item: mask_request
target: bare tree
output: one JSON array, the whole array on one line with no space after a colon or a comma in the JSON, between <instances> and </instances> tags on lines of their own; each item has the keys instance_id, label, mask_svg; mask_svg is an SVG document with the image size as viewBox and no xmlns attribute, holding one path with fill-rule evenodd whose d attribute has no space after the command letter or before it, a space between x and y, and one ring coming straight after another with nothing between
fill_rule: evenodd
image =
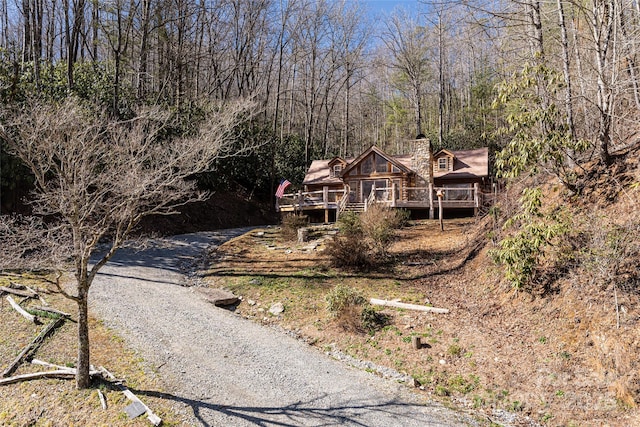
<instances>
[{"instance_id":1,"label":"bare tree","mask_svg":"<svg viewBox=\"0 0 640 427\"><path fill-rule=\"evenodd\" d=\"M40 228L42 232L38 233L34 224L27 221L27 230L32 234L27 241L11 227L17 223L4 220L0 227L0 244L4 248L0 257L0 268L15 268L17 260L28 260L33 251L23 242L41 241L37 247L51 254L59 254L61 248L70 256L76 283L73 289L57 282L58 291L78 304L78 355L76 384L79 389L89 387L88 293L95 276L121 246L142 218L149 215L176 213L179 206L205 198L206 194L197 192L193 181L187 180L194 174L208 170L216 159L250 149L232 144L232 132L242 115L247 114L249 105L245 102L211 108L197 135L166 140L162 135L172 120L167 114L157 110L141 112L136 118L126 121L114 121L87 109L73 98L60 105L37 104L12 115L5 111L4 118L6 124L0 127L0 136L15 154L29 167L35 178L36 190L33 202L36 214L56 219L56 223ZM101 252L96 250L100 241L109 241L108 250ZM55 257L56 264L62 260Z\"/></svg>"},{"instance_id":2,"label":"bare tree","mask_svg":"<svg viewBox=\"0 0 640 427\"><path fill-rule=\"evenodd\" d=\"M411 89L412 100L415 107L416 136L422 133L422 100L425 82L430 72L429 67L428 46L426 28L407 15L395 14L387 23L387 27L382 38L392 58L392 67L404 75Z\"/></svg>"}]
</instances>

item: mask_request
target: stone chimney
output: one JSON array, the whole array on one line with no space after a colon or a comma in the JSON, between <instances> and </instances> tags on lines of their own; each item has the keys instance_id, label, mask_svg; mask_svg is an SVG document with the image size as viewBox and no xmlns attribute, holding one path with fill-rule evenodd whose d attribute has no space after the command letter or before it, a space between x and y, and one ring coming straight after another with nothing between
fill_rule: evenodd
<instances>
[{"instance_id":1,"label":"stone chimney","mask_svg":"<svg viewBox=\"0 0 640 427\"><path fill-rule=\"evenodd\" d=\"M433 153L431 144L428 138L421 134L412 142L413 148L413 155L411 159L411 167L417 173L415 185L419 187L426 187L433 183Z\"/></svg>"}]
</instances>

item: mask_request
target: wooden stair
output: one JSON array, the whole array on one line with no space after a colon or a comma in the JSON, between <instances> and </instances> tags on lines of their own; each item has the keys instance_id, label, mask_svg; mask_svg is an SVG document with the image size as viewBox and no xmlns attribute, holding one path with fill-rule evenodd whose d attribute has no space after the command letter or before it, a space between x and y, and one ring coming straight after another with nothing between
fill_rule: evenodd
<instances>
[{"instance_id":1,"label":"wooden stair","mask_svg":"<svg viewBox=\"0 0 640 427\"><path fill-rule=\"evenodd\" d=\"M347 203L345 207L344 211L357 212L363 212L365 204L363 203Z\"/></svg>"}]
</instances>

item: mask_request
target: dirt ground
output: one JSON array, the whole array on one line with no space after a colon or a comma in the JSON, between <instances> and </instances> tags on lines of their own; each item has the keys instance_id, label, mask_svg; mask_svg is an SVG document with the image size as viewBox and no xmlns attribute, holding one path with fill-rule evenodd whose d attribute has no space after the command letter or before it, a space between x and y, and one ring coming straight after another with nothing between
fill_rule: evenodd
<instances>
[{"instance_id":1,"label":"dirt ground","mask_svg":"<svg viewBox=\"0 0 640 427\"><path fill-rule=\"evenodd\" d=\"M207 275L211 286L224 287L243 297L236 311L261 323L281 325L310 343L328 351L338 349L352 356L411 375L420 391L456 406L476 411L487 424L574 426L621 426L640 425L640 416L635 404L639 367L633 359L639 346L636 311L637 297L625 295L626 314L621 327L617 329L609 293L597 287L586 289L573 280L560 281L556 292L542 297L514 291L500 280L500 271L486 254L492 245L488 237L492 226L490 218L445 220L445 231L441 232L437 221L417 221L400 230L391 251L396 263L386 270L368 274L340 271L332 268L324 251L326 243L337 231L326 226L311 230L311 240L305 244L283 241L277 227L257 230L227 243L211 254L211 269ZM374 333L348 332L327 315L325 296L338 283L352 287L368 298L386 299L450 309L448 315L389 308L381 310L390 317L387 326ZM269 308L275 303L283 303L285 310L281 315L270 315ZM420 336L423 345L418 351L412 347L412 336Z\"/></svg>"},{"instance_id":2,"label":"dirt ground","mask_svg":"<svg viewBox=\"0 0 640 427\"><path fill-rule=\"evenodd\" d=\"M94 381L93 387L86 390L75 390L75 380L39 379L30 381L0 386L0 425L5 426L127 426L148 426L149 422L144 416L131 421L124 413L124 408L131 403L116 387L104 382ZM146 371L138 354L126 348L123 341L114 332L92 318L90 322L91 358L94 366L104 366L119 378L125 379L127 386L134 390L159 389L159 380L153 373ZM60 295L44 290L45 284L38 278L21 277L9 275L0 277L0 286L7 286L12 282L28 285L35 288L41 287L40 294L50 307L69 313L73 316L52 334L35 353L35 358L54 364L73 367L77 356L76 331L74 304ZM16 357L25 346L52 320L41 316L38 324L31 323L13 310L3 294L0 301L0 324L2 328L0 335L0 370L4 370ZM179 417L172 411L170 402L160 398L139 394L140 398L159 415L167 426L178 425ZM23 362L13 375L17 375L51 369ZM24 309L30 309L44 302L32 299L20 303ZM101 390L106 397L108 409L102 410L97 390ZM16 301L20 302L21 298L16 296Z\"/></svg>"}]
</instances>

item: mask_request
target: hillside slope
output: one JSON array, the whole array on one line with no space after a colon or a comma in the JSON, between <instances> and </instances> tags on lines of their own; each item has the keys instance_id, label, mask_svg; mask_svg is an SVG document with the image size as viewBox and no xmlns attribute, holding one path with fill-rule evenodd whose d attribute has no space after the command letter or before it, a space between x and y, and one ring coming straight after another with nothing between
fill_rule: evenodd
<instances>
[{"instance_id":1,"label":"hillside slope","mask_svg":"<svg viewBox=\"0 0 640 427\"><path fill-rule=\"evenodd\" d=\"M537 185L543 187L543 212L561 213L569 223L568 231L542 254L534 285L528 290L516 290L503 279L503 270L490 259L499 237L508 235L502 228L504 217L445 221L445 232L441 232L436 221L419 221L402 230L390 252L398 262L389 270L363 274L331 269L324 247L327 237L326 230L317 230L311 244L300 245L282 240L277 228L254 232L224 245L212 254L213 265L207 276L214 286L224 286L245 297L237 311L262 323L282 325L327 351L340 350L348 355L411 375L423 392L479 411L492 421L514 425L604 425L619 426L640 425L640 363L636 356L640 350L640 308L638 275L640 222L636 213L640 199L638 153L628 152L618 156L611 170L588 169L581 178L582 195L570 197L549 178L538 177L519 182L501 197L500 210L506 216L513 214L523 187ZM449 314L431 314L384 308L390 322L376 333L360 333L328 317L324 297L338 283L357 290L368 298L400 299L406 302L449 308ZM277 302L284 304L284 314L268 315L270 305ZM417 351L410 346L412 336L420 336L427 345Z\"/></svg>"}]
</instances>

